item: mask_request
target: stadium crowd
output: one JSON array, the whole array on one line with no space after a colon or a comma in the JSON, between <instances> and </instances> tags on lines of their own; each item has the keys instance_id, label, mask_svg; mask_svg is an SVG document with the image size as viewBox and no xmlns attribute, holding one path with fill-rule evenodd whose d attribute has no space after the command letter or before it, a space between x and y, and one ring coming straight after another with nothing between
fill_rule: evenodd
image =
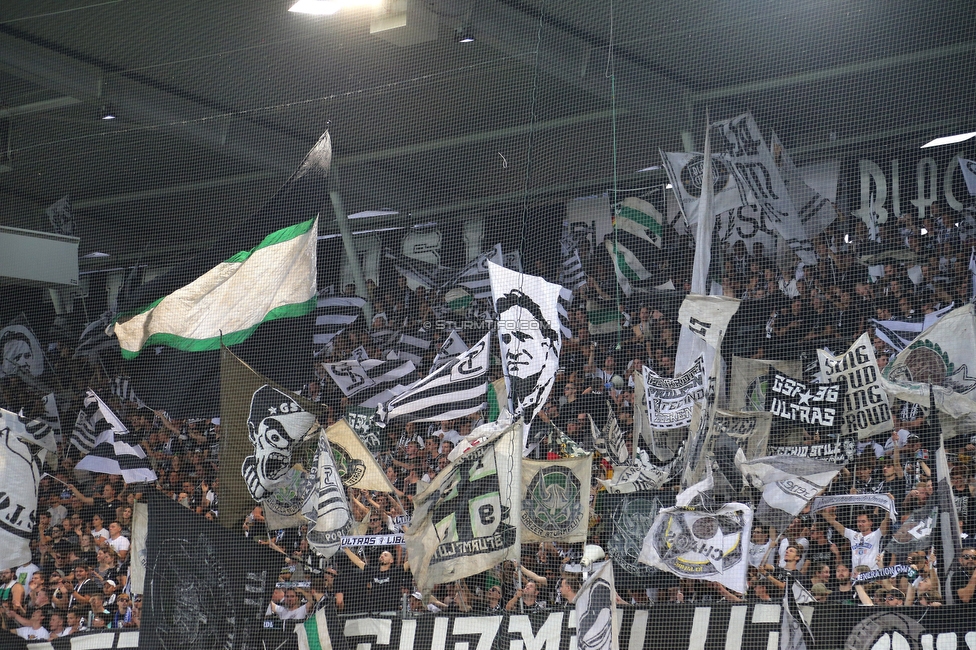
<instances>
[{"instance_id":1,"label":"stadium crowd","mask_svg":"<svg viewBox=\"0 0 976 650\"><path fill-rule=\"evenodd\" d=\"M916 321L949 305L969 303L974 288L968 256L973 236L947 207L936 203L920 222L910 213L888 221L873 240L861 221L839 220L814 242L819 264L779 263L739 241L715 249L713 279L726 295L743 299L737 325L724 354L761 359L801 359L807 367L816 362L816 348L844 351L863 331L871 334L881 369L896 351L875 332L870 319ZM118 476L75 471L78 451L63 441L58 466L42 479L32 562L0 572L0 624L24 638L57 638L93 629L139 627L142 598L129 587L133 506L147 489L160 490L200 516L219 519L220 419L170 420L167 415L110 397L105 376L91 381L143 444L160 480L154 485L125 485ZM750 541L750 590L739 595L716 583L681 580L665 575L617 580L622 600L632 605L780 599L786 575L806 585L819 602L938 606L942 598L930 543L910 544L897 535L932 507L933 468L919 436L929 423L927 410L907 403L892 404L894 430L890 438L859 443L857 461L838 475L828 492L891 494L900 514L893 522L885 510L802 513L785 532L754 523ZM506 562L480 575L440 586L427 601L413 586L404 546L348 547L323 566L309 549L302 529L269 530L259 505L239 525L244 535L283 553L279 586L267 611L268 620L300 620L321 607L337 613L402 610L416 612L526 611L565 606L579 589L582 545L525 544L520 562ZM645 366L664 377L673 375L679 332L676 292L649 290L624 295L601 245L580 251L587 282L576 291L568 313L573 337L563 341L557 382L531 430L540 457L559 457L568 444L594 449L588 416L600 424L611 407L626 432L633 429L635 373ZM394 494L347 490L353 514L369 535L388 535L406 528L419 485L443 470L451 449L486 418L483 412L454 421L387 426L385 450L376 455L395 489ZM344 360L361 345L373 359L381 355L369 333L374 326L415 332L426 322L443 319L442 296L421 287L411 291L402 277L388 290L369 284L373 321L345 330L319 362ZM965 538L961 566L951 585L960 602L971 602L976 586L973 504L976 440L961 436L949 441L950 476ZM690 287L694 240L671 233L666 236L659 269L683 295ZM607 548L611 525L604 488L595 479L608 477L610 465L595 454L588 541ZM332 424L351 405L320 366L302 393L324 407ZM70 346L60 340L52 363L63 384L82 394L92 370L71 357ZM14 373L1 380L3 404L23 408L31 391ZM907 563L916 573L863 584L851 582L864 572ZM558 260L539 259L526 270L551 279L558 277ZM677 476L654 493L664 507L674 504ZM611 328L591 320L594 312L619 313ZM426 368L451 328L435 331ZM742 500L756 502L757 492L744 488ZM484 332L460 330L466 341ZM493 366L491 380L501 377L501 366Z\"/></svg>"}]
</instances>

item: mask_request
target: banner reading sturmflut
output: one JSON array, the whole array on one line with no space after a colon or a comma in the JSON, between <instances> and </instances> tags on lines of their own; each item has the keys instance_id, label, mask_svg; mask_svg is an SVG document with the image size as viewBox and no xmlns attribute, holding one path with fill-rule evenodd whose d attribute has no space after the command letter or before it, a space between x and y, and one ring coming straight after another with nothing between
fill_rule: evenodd
<instances>
[{"instance_id":1,"label":"banner reading sturmflut","mask_svg":"<svg viewBox=\"0 0 976 650\"><path fill-rule=\"evenodd\" d=\"M415 509L405 540L418 589L429 594L434 585L456 580L482 572L505 560L519 559L521 550L520 530L521 518L520 483L523 441L522 421L518 420L506 427L495 424L483 425L486 430L496 429L488 438L476 446L471 447L435 476L428 486L414 498Z\"/></svg>"},{"instance_id":2,"label":"banner reading sturmflut","mask_svg":"<svg viewBox=\"0 0 976 650\"><path fill-rule=\"evenodd\" d=\"M676 378L661 377L645 366L643 372L646 389L646 399L651 427L659 429L670 429L688 426L691 421L693 405L704 398L704 385L705 379L703 357L698 357L691 368Z\"/></svg>"},{"instance_id":3,"label":"banner reading sturmflut","mask_svg":"<svg viewBox=\"0 0 976 650\"><path fill-rule=\"evenodd\" d=\"M848 351L838 358L823 349L817 351L822 375L829 383L844 383L847 388L845 402L843 432L845 436L857 435L858 439L865 439L894 429L887 395L883 390L880 380L880 373L871 340L868 334L864 333L855 342Z\"/></svg>"},{"instance_id":4,"label":"banner reading sturmflut","mask_svg":"<svg viewBox=\"0 0 976 650\"><path fill-rule=\"evenodd\" d=\"M581 457L563 458L556 460L535 460L523 459L522 464L522 504L521 519L523 543L559 541L570 543L585 541L589 520L589 502L592 459L592 453Z\"/></svg>"}]
</instances>

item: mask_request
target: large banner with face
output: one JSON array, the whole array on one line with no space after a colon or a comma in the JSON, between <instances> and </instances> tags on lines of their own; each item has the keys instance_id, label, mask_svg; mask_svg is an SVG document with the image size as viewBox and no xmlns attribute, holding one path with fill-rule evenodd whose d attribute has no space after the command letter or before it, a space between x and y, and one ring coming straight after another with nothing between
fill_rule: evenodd
<instances>
[{"instance_id":1,"label":"large banner with face","mask_svg":"<svg viewBox=\"0 0 976 650\"><path fill-rule=\"evenodd\" d=\"M562 340L558 309L560 286L548 282L542 278L509 270L492 262L488 262L493 302L499 319L497 325L503 369L507 382L512 412L516 418L523 417L527 425L546 402L551 391L558 367Z\"/></svg>"}]
</instances>

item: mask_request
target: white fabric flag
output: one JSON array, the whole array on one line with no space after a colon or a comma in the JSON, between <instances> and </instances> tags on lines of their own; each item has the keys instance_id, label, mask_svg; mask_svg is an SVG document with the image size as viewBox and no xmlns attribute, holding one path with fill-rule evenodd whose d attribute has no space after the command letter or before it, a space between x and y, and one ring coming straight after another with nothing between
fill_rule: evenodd
<instances>
[{"instance_id":1,"label":"white fabric flag","mask_svg":"<svg viewBox=\"0 0 976 650\"><path fill-rule=\"evenodd\" d=\"M756 510L756 519L779 530L785 530L800 511L829 484L842 468L841 464L808 458L789 456L767 456L749 460L737 455L737 466L748 484L763 491L762 499Z\"/></svg>"},{"instance_id":2,"label":"white fabric flag","mask_svg":"<svg viewBox=\"0 0 976 650\"><path fill-rule=\"evenodd\" d=\"M664 166L683 215L685 224L692 226L697 224L702 208L704 174L705 174L703 153L685 152L660 152ZM713 196L712 211L716 214L736 209L742 205L742 198L734 176L729 168L729 162L721 155L712 153L712 178Z\"/></svg>"},{"instance_id":3,"label":"white fabric flag","mask_svg":"<svg viewBox=\"0 0 976 650\"><path fill-rule=\"evenodd\" d=\"M976 161L965 159L960 157L958 159L961 170L970 195L976 195Z\"/></svg>"},{"instance_id":4,"label":"white fabric flag","mask_svg":"<svg viewBox=\"0 0 976 650\"><path fill-rule=\"evenodd\" d=\"M310 547L323 558L330 558L340 549L342 534L352 519L352 514L330 444L325 430L320 428L317 443L317 451L315 457L317 486L315 492L315 523L310 526L306 536Z\"/></svg>"},{"instance_id":5,"label":"white fabric flag","mask_svg":"<svg viewBox=\"0 0 976 650\"><path fill-rule=\"evenodd\" d=\"M577 645L580 650L619 650L619 621L616 615L616 596L613 566L609 560L595 565L593 572L577 594L574 602L577 624Z\"/></svg>"},{"instance_id":6,"label":"white fabric flag","mask_svg":"<svg viewBox=\"0 0 976 650\"><path fill-rule=\"evenodd\" d=\"M585 542L588 528L591 472L593 455L591 453L581 457L562 458L555 460L538 460L522 459L522 506L521 519L523 543L560 541L568 543Z\"/></svg>"},{"instance_id":7,"label":"white fabric flag","mask_svg":"<svg viewBox=\"0 0 976 650\"><path fill-rule=\"evenodd\" d=\"M805 231L785 183L769 149L752 115L747 113L715 125L725 138L734 173L741 192L751 192L768 217L774 228L778 231L790 248L806 265L816 265L817 259L811 242Z\"/></svg>"},{"instance_id":8,"label":"white fabric flag","mask_svg":"<svg viewBox=\"0 0 976 650\"><path fill-rule=\"evenodd\" d=\"M721 296L712 296L689 294L684 299L678 313L678 322L700 337L712 348L718 347L720 338L728 328L728 324L739 308L742 300Z\"/></svg>"},{"instance_id":9,"label":"white fabric flag","mask_svg":"<svg viewBox=\"0 0 976 650\"><path fill-rule=\"evenodd\" d=\"M812 239L821 233L837 218L837 214L832 204L816 190L809 186L775 133L771 134L771 143L774 159L783 177L794 205L797 209L799 219L808 238Z\"/></svg>"},{"instance_id":10,"label":"white fabric flag","mask_svg":"<svg viewBox=\"0 0 976 650\"><path fill-rule=\"evenodd\" d=\"M558 367L562 342L558 308L558 300L561 287L539 277L510 270L488 261L493 301L498 317L497 326L503 370L511 402L510 410L516 418L523 417L527 426L546 402L552 389Z\"/></svg>"},{"instance_id":11,"label":"white fabric flag","mask_svg":"<svg viewBox=\"0 0 976 650\"><path fill-rule=\"evenodd\" d=\"M147 558L148 512L148 504L137 502L133 505L131 550L130 555L130 576L129 585L132 593L137 594L144 593Z\"/></svg>"},{"instance_id":12,"label":"white fabric flag","mask_svg":"<svg viewBox=\"0 0 976 650\"><path fill-rule=\"evenodd\" d=\"M883 378L889 382L885 387L889 394L928 407L928 385L932 384L937 408L955 417L960 417L976 407L976 316L971 302L945 315L934 325L924 331L883 370Z\"/></svg>"},{"instance_id":13,"label":"white fabric flag","mask_svg":"<svg viewBox=\"0 0 976 650\"><path fill-rule=\"evenodd\" d=\"M660 511L645 538L639 558L640 562L669 572L681 578L718 582L735 591L745 594L748 584L748 547L753 515L750 506L734 502L725 504L712 511L697 507L672 507Z\"/></svg>"},{"instance_id":14,"label":"white fabric flag","mask_svg":"<svg viewBox=\"0 0 976 650\"><path fill-rule=\"evenodd\" d=\"M4 495L0 505L0 516L4 524L0 528L0 567L13 568L31 561L30 541L34 536L34 523L38 505L38 489L44 457L53 444L53 435L49 426L30 430L24 419L15 413L0 408L0 484L0 494Z\"/></svg>"},{"instance_id":15,"label":"white fabric flag","mask_svg":"<svg viewBox=\"0 0 976 650\"><path fill-rule=\"evenodd\" d=\"M451 454L457 454L414 499L414 512L405 540L415 580L422 593L429 594L434 585L461 579L484 571L505 560L519 560L521 552L521 513L520 482L523 444L522 421L517 420L509 425L494 423L478 427L469 438L478 439L477 445L464 440Z\"/></svg>"},{"instance_id":16,"label":"white fabric flag","mask_svg":"<svg viewBox=\"0 0 976 650\"><path fill-rule=\"evenodd\" d=\"M845 398L844 421L842 433L845 437L855 435L862 440L893 430L894 426L892 420L889 402L880 380L881 371L878 367L873 346L869 334L865 333L860 336L846 353L837 357L822 349L818 350L818 356L822 377L829 383L845 383L847 387Z\"/></svg>"}]
</instances>

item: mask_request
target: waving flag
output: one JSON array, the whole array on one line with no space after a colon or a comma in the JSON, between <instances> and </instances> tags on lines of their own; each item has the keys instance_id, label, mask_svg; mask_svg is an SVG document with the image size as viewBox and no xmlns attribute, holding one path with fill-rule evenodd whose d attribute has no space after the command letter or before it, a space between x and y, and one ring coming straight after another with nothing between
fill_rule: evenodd
<instances>
[{"instance_id":1,"label":"waving flag","mask_svg":"<svg viewBox=\"0 0 976 650\"><path fill-rule=\"evenodd\" d=\"M494 306L498 314L498 334L503 368L515 417L524 417L527 424L545 404L552 389L558 367L562 340L558 310L558 300L561 287L536 276L516 272L488 262Z\"/></svg>"},{"instance_id":2,"label":"waving flag","mask_svg":"<svg viewBox=\"0 0 976 650\"><path fill-rule=\"evenodd\" d=\"M486 334L481 340L459 356L448 361L425 378L407 387L403 393L393 399L380 413L388 421L402 419L408 421L434 421L451 420L474 413L486 405L487 375L490 358L489 334Z\"/></svg>"},{"instance_id":3,"label":"waving flag","mask_svg":"<svg viewBox=\"0 0 976 650\"><path fill-rule=\"evenodd\" d=\"M619 622L616 613L616 592L614 582L614 572L612 563L607 561L596 565L595 569L577 594L573 603L577 619L577 645L580 650L617 650L619 646Z\"/></svg>"},{"instance_id":4,"label":"waving flag","mask_svg":"<svg viewBox=\"0 0 976 650\"><path fill-rule=\"evenodd\" d=\"M71 434L70 443L84 454L90 453L95 446L101 434L106 431L115 430L127 433L126 427L117 416L97 395L93 390L88 389Z\"/></svg>"},{"instance_id":5,"label":"waving flag","mask_svg":"<svg viewBox=\"0 0 976 650\"><path fill-rule=\"evenodd\" d=\"M505 560L519 559L521 552L521 505L519 485L522 456L522 422L517 421L509 426L497 424L484 425L474 432L491 432L486 438L457 457L443 470L435 476L427 488L415 497L412 520L405 539L412 570L419 589L428 594L435 584L454 581L485 571Z\"/></svg>"},{"instance_id":6,"label":"waving flag","mask_svg":"<svg viewBox=\"0 0 976 650\"><path fill-rule=\"evenodd\" d=\"M142 353L125 363L123 371L130 378L138 395L153 408L164 408L172 418L219 416L219 375L220 353L215 344L210 351L187 352L161 344L144 350L141 345L153 334L162 334L159 321L145 311L155 304L162 305L173 293L196 296L217 306L214 314L203 313L195 300L188 305L195 319L169 323L168 343L182 340L195 350L201 347L186 337L212 337L210 343L219 343L219 334L239 333L235 338L247 340L232 346L233 351L264 376L295 390L306 383L312 371L313 349L313 311L315 307L315 217L328 198L327 172L331 161L331 142L327 132L317 141L298 168L261 209L224 234L211 247L173 267L170 271L129 292L121 307L123 312L134 316L130 323L131 353L142 348ZM204 283L212 280L215 269L251 274L255 266L265 263L275 266L275 273L255 278L255 282L232 295L214 286L212 293L202 293ZM296 266L293 271L286 271L278 264L292 253ZM282 281L264 292L273 276ZM283 318L306 312L307 317ZM144 322L146 329L135 328L137 322ZM237 283L236 273L226 281Z\"/></svg>"},{"instance_id":7,"label":"waving flag","mask_svg":"<svg viewBox=\"0 0 976 650\"><path fill-rule=\"evenodd\" d=\"M552 460L538 460L522 459L522 514L521 519L523 543L559 541L569 543L585 541L589 520L590 481L593 455L589 453L585 456Z\"/></svg>"},{"instance_id":8,"label":"waving flag","mask_svg":"<svg viewBox=\"0 0 976 650\"><path fill-rule=\"evenodd\" d=\"M157 478L144 451L135 436L131 434L121 421L111 410L93 391L89 390L79 420L83 425L80 430L76 422L76 429L79 433L80 448L88 443L87 435L97 432L91 450L76 464L76 468L104 474L121 475L126 483L155 482Z\"/></svg>"}]
</instances>

